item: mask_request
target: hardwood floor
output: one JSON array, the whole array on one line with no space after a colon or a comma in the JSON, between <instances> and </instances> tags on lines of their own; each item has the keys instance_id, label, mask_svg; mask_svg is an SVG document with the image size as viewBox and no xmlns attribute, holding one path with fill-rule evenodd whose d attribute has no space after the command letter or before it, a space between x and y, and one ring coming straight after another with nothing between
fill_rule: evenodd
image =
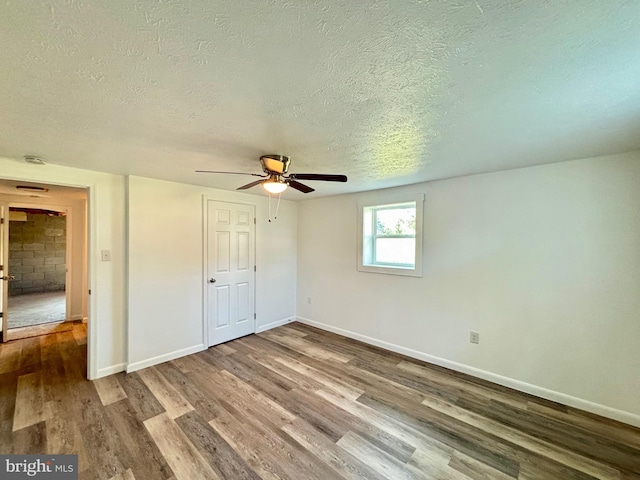
<instances>
[{"instance_id":1,"label":"hardwood floor","mask_svg":"<svg viewBox=\"0 0 640 480\"><path fill-rule=\"evenodd\" d=\"M65 331L71 331L74 327L74 322L68 321L62 321L64 322L46 323L21 327L11 328L7 330L7 340L10 341L26 338L58 333Z\"/></svg>"},{"instance_id":2,"label":"hardwood floor","mask_svg":"<svg viewBox=\"0 0 640 480\"><path fill-rule=\"evenodd\" d=\"M202 352L127 375L123 373L92 382L86 381L86 326L76 325L74 330L0 345L0 453L78 453L81 479L297 479L524 479L640 479L640 430L296 323L224 344Z\"/></svg>"}]
</instances>

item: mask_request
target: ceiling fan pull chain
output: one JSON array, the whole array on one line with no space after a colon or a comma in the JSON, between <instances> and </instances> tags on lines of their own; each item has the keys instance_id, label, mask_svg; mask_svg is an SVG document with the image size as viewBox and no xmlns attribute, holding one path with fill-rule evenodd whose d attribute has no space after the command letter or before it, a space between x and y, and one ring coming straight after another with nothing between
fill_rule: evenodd
<instances>
[{"instance_id":1,"label":"ceiling fan pull chain","mask_svg":"<svg viewBox=\"0 0 640 480\"><path fill-rule=\"evenodd\" d=\"M269 211L268 218L268 222L271 223L271 194L272 193L268 192L268 213Z\"/></svg>"},{"instance_id":2,"label":"ceiling fan pull chain","mask_svg":"<svg viewBox=\"0 0 640 480\"><path fill-rule=\"evenodd\" d=\"M279 193L278 196L278 202L276 208L275 217L274 215L274 220L278 219L277 218L278 213L280 204L281 197L281 193Z\"/></svg>"}]
</instances>

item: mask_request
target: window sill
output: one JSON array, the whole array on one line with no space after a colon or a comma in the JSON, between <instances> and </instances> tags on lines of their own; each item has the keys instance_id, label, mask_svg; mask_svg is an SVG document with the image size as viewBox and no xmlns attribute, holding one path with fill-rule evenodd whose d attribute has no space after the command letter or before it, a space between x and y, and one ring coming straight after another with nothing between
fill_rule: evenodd
<instances>
[{"instance_id":1,"label":"window sill","mask_svg":"<svg viewBox=\"0 0 640 480\"><path fill-rule=\"evenodd\" d=\"M422 277L422 272L420 268L413 268L391 267L371 265L366 265L358 264L358 271L362 272L405 276L418 277Z\"/></svg>"}]
</instances>

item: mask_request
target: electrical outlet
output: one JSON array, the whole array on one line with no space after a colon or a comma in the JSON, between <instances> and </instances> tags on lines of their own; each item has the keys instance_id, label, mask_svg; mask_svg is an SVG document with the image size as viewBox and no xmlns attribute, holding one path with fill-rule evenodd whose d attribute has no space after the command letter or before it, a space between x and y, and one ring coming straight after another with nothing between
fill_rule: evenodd
<instances>
[{"instance_id":1,"label":"electrical outlet","mask_svg":"<svg viewBox=\"0 0 640 480\"><path fill-rule=\"evenodd\" d=\"M101 260L104 262L110 262L111 260L111 254L110 250L102 250L101 253Z\"/></svg>"},{"instance_id":2,"label":"electrical outlet","mask_svg":"<svg viewBox=\"0 0 640 480\"><path fill-rule=\"evenodd\" d=\"M312 303L312 301L311 297L308 297L307 299L307 303L310 304Z\"/></svg>"},{"instance_id":3,"label":"electrical outlet","mask_svg":"<svg viewBox=\"0 0 640 480\"><path fill-rule=\"evenodd\" d=\"M479 333L477 332L471 331L470 334L470 342L474 344L479 344Z\"/></svg>"}]
</instances>

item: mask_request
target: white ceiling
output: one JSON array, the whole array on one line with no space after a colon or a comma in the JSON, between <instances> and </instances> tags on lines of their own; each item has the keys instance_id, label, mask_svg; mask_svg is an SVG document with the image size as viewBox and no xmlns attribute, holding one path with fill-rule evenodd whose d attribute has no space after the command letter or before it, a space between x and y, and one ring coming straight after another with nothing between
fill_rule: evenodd
<instances>
[{"instance_id":1,"label":"white ceiling","mask_svg":"<svg viewBox=\"0 0 640 480\"><path fill-rule=\"evenodd\" d=\"M276 153L292 156L291 172L348 174L349 184L308 183L318 190L307 197L394 186L428 180L640 149L640 1L577 0L337 1L271 0L257 1L102 0L12 1L0 6L0 155L19 158L26 154L41 155L52 163L122 174L133 174L228 189L253 181L251 177L195 174L196 168L259 172L259 154ZM287 191L284 198L304 198L301 193Z\"/></svg>"}]
</instances>

